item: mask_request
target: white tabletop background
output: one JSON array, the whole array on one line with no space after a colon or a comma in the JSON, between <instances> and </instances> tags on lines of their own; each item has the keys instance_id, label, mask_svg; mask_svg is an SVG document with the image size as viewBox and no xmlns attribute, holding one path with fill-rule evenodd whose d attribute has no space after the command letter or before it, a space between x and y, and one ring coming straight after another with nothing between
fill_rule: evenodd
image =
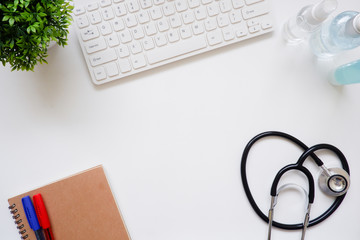
<instances>
[{"instance_id":1,"label":"white tabletop background","mask_svg":"<svg viewBox=\"0 0 360 240\"><path fill-rule=\"evenodd\" d=\"M267 225L255 214L247 200L241 183L239 169L242 152L247 142L258 133L270 130L284 131L297 137L309 146L321 143L330 143L342 149L351 167L352 185L341 207L325 222L308 229L306 239L339 239L356 240L360 238L360 231L358 218L360 210L360 144L360 85L336 87L329 84L326 77L334 66L360 58L360 48L339 56L332 62L318 62L311 54L307 45L287 46L282 39L282 27L285 21L312 1L273 0L272 5L276 22L273 33L181 61L101 86L92 85L73 27L71 27L68 44L64 49L57 46L49 50L48 65L38 65L34 72L11 72L9 66L0 68L0 217L1 239L20 239L7 206L8 198L99 164L103 164L132 239L138 240L210 240L267 239ZM249 183L262 211L267 212L270 202L269 192L273 177L282 166L296 162L302 151L290 143L274 138L256 144L250 155L248 166ZM283 195L276 209L276 220L294 223L302 221L305 203L303 196L294 190ZM330 206L332 199L317 191L311 217L315 217ZM273 229L273 239L300 239L301 231L291 232ZM359 0L340 1L336 14L346 10L360 10ZM338 160L329 153L321 150L320 155L328 167L336 165ZM283 182L294 181L300 184L307 183L299 174L289 174ZM316 179L320 171L310 161L306 164Z\"/></svg>"}]
</instances>

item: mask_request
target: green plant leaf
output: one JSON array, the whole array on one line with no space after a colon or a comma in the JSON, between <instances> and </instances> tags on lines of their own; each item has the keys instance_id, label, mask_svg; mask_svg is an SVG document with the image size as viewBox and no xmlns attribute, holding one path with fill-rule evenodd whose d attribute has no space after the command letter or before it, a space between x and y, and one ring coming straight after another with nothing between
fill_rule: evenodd
<instances>
[{"instance_id":1,"label":"green plant leaf","mask_svg":"<svg viewBox=\"0 0 360 240\"><path fill-rule=\"evenodd\" d=\"M5 15L2 20L3 21L8 21L10 17L9 15Z\"/></svg>"},{"instance_id":2,"label":"green plant leaf","mask_svg":"<svg viewBox=\"0 0 360 240\"><path fill-rule=\"evenodd\" d=\"M73 7L69 5L69 1L61 0L1 0L0 7L0 60L2 64L10 64L12 70L20 70L33 71L36 64L41 63L46 63L47 51L48 43L52 40L56 41L59 45L63 46L67 44L68 28L72 20L71 13Z\"/></svg>"},{"instance_id":3,"label":"green plant leaf","mask_svg":"<svg viewBox=\"0 0 360 240\"><path fill-rule=\"evenodd\" d=\"M27 19L29 15L29 13L27 12L24 12L20 13L20 15L23 19Z\"/></svg>"},{"instance_id":4,"label":"green plant leaf","mask_svg":"<svg viewBox=\"0 0 360 240\"><path fill-rule=\"evenodd\" d=\"M10 18L9 21L10 26L13 26L14 25L15 19L14 18Z\"/></svg>"}]
</instances>

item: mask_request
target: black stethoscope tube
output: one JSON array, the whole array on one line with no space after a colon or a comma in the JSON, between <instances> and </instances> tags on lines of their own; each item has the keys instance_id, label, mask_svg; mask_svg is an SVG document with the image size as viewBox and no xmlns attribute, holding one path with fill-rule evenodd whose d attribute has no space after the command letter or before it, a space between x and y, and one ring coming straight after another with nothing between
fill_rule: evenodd
<instances>
[{"instance_id":1,"label":"black stethoscope tube","mask_svg":"<svg viewBox=\"0 0 360 240\"><path fill-rule=\"evenodd\" d=\"M340 160L342 165L343 169L350 174L349 167L345 157L340 150L335 147L331 145L325 144L321 144L308 148L306 145L296 138L288 134L280 132L274 131L268 131L260 134L251 139L244 149L242 157L240 169L243 186L246 195L248 199L250 204L259 217L267 223L269 222L268 217L260 210L255 201L252 195L248 184L246 172L246 164L249 152L254 143L261 139L265 137L274 136L282 137L291 141L300 147L305 151L300 157L297 163L289 166L293 166L293 168L301 171L308 176L305 172L309 170L303 170L302 164L310 155L318 166L322 166L323 162L316 156L314 152L321 149L327 149L332 151L336 153ZM308 227L313 226L323 221L331 215L339 206L343 200L346 194L337 197L332 205L322 214L318 217L310 221ZM273 221L273 226L283 229L290 230L303 229L303 223L293 224L285 224ZM271 195L273 195L276 191L276 187L274 187L275 190L271 189ZM309 196L309 199L314 199L314 196ZM281 175L277 180L279 182ZM311 189L308 191L311 192Z\"/></svg>"},{"instance_id":2,"label":"black stethoscope tube","mask_svg":"<svg viewBox=\"0 0 360 240\"><path fill-rule=\"evenodd\" d=\"M302 166L297 164L290 164L281 169L277 174L273 182L270 195L274 197L277 195L277 187L281 177L284 174L288 171L292 170L296 170L300 171L304 173L308 179L309 191L309 202L311 205L314 201L314 191L315 193L314 186L314 180L309 170Z\"/></svg>"}]
</instances>

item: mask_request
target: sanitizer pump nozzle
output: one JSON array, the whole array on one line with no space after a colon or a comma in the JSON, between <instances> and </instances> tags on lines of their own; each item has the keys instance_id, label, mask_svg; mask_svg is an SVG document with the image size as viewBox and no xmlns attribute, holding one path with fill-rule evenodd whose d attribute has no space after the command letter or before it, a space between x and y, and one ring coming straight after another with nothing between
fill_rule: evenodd
<instances>
[{"instance_id":1,"label":"sanitizer pump nozzle","mask_svg":"<svg viewBox=\"0 0 360 240\"><path fill-rule=\"evenodd\" d=\"M337 7L337 0L324 0L318 4L306 6L300 10L296 17L292 18L285 23L284 28L284 37L287 42L292 43L297 43L301 42L305 39L321 25L327 18Z\"/></svg>"}]
</instances>

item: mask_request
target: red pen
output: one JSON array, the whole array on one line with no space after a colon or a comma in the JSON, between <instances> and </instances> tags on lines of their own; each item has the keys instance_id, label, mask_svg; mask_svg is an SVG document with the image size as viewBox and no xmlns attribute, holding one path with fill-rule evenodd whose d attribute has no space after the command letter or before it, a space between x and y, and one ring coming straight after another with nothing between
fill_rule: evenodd
<instances>
[{"instance_id":1,"label":"red pen","mask_svg":"<svg viewBox=\"0 0 360 240\"><path fill-rule=\"evenodd\" d=\"M46 238L46 240L54 240L54 238L51 230L49 218L41 194L37 194L33 196L33 200L36 213L38 217L40 226L44 229L44 234Z\"/></svg>"}]
</instances>

